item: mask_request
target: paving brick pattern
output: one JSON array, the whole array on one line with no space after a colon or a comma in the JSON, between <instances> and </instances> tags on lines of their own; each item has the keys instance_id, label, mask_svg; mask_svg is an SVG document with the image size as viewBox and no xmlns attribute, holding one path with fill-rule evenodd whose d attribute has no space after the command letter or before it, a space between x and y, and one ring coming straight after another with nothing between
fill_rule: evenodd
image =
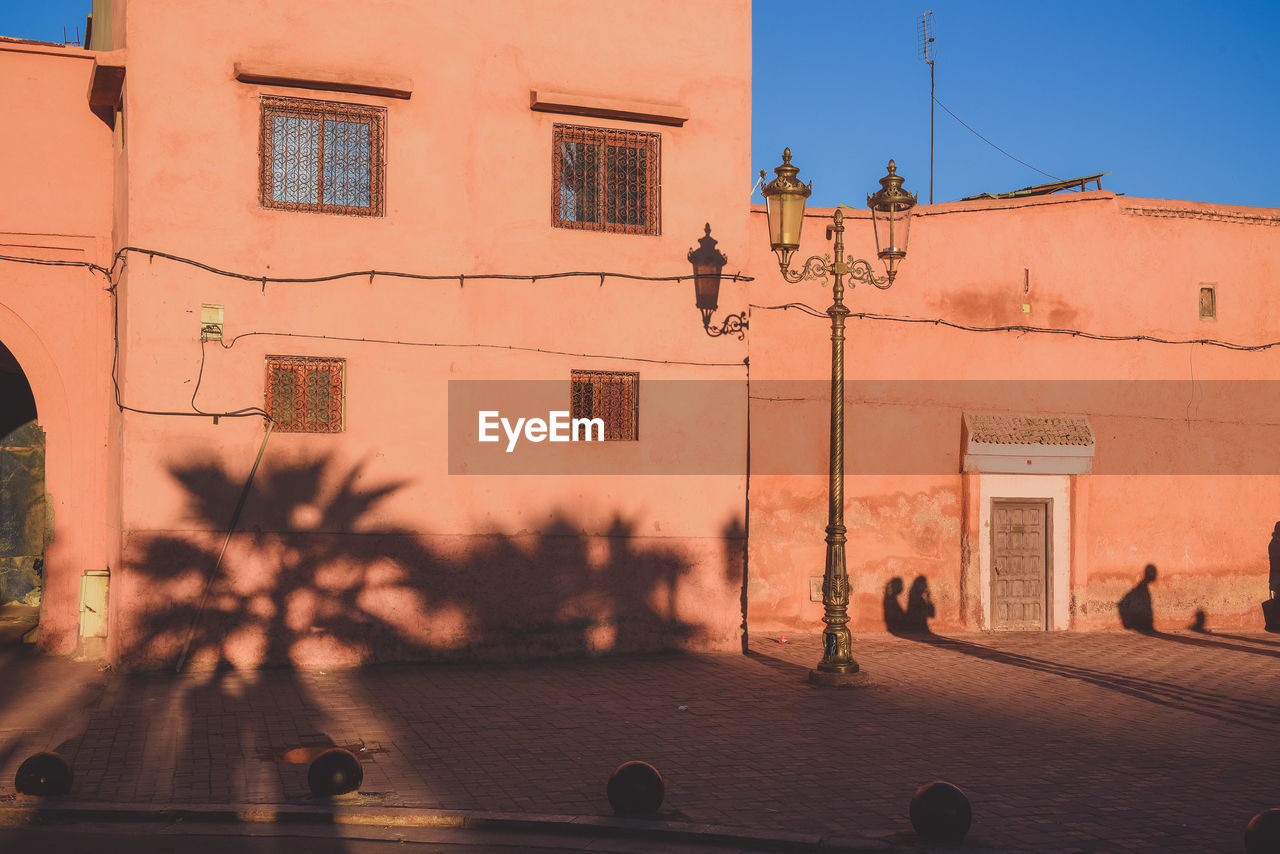
<instances>
[{"instance_id":1,"label":"paving brick pattern","mask_svg":"<svg viewBox=\"0 0 1280 854\"><path fill-rule=\"evenodd\" d=\"M872 683L856 690L813 689L803 680L819 655L818 638L753 638L751 656L670 656L529 662L507 666L405 665L346 671L205 672L180 675L100 673L93 664L11 657L0 664L0 799L13 801L12 779L20 760L37 749L58 749L73 762L76 800L147 804L307 803L306 764L281 761L292 748L332 743L356 748L366 764L362 803L568 815L607 815L604 782L617 763L639 757L660 767L668 786L661 817L739 827L912 839L906 808L915 786L946 778L969 792L975 812L970 844L1038 851L1239 852L1248 818L1280 801L1280 637L1272 635L1108 634L979 634L921 638L859 636L854 647Z\"/></svg>"}]
</instances>

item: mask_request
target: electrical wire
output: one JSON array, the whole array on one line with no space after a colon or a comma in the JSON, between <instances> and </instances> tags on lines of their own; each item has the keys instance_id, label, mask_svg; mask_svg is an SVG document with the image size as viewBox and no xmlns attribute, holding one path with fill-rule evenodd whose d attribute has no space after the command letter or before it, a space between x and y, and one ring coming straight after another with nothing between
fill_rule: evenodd
<instances>
[{"instance_id":1,"label":"electrical wire","mask_svg":"<svg viewBox=\"0 0 1280 854\"><path fill-rule=\"evenodd\" d=\"M0 255L0 261L16 262L47 266L57 266L80 267L106 275L110 281L111 271L100 265L85 261L42 259L16 256Z\"/></svg>"},{"instance_id":2,"label":"electrical wire","mask_svg":"<svg viewBox=\"0 0 1280 854\"><path fill-rule=\"evenodd\" d=\"M271 422L270 415L260 407L249 407L234 411L213 413L200 411L195 406L195 396L198 391L203 372L204 356L203 341L201 348L202 355L200 372L192 398L192 412L178 411L152 410L129 406L124 403L119 380L119 358L120 354L118 282L115 281L115 269L118 264L127 265L127 261L118 253L110 271L92 264L98 270L106 272L111 283L107 289L112 301L112 316L113 344L111 376L114 397L117 409L138 414L159 416L231 418L261 416ZM76 266L90 266L83 262L77 262Z\"/></svg>"},{"instance_id":3,"label":"electrical wire","mask_svg":"<svg viewBox=\"0 0 1280 854\"><path fill-rule=\"evenodd\" d=\"M491 349L538 353L542 354L670 365L710 367L741 367L745 362L706 362L658 359L620 355L584 353L521 346L479 343L459 343L408 341L391 339L264 331L251 331L236 335L223 345L224 349L230 349L242 338L257 336L284 337L338 341L354 343L384 344L432 348Z\"/></svg>"},{"instance_id":4,"label":"electrical wire","mask_svg":"<svg viewBox=\"0 0 1280 854\"><path fill-rule=\"evenodd\" d=\"M1009 158L1041 174L1058 181L1063 180L1032 165L1011 154L999 146L992 142L961 119L937 98L933 96L933 101L963 126L980 139Z\"/></svg>"},{"instance_id":5,"label":"electrical wire","mask_svg":"<svg viewBox=\"0 0 1280 854\"><path fill-rule=\"evenodd\" d=\"M203 416L222 417L246 417L254 415L260 415L271 421L270 414L260 407L248 407L228 413L211 413L202 411L196 405L196 399L202 380L206 354L205 348L206 340L202 334L200 342L201 354L200 365L191 398L191 406L195 413L185 413L186 414L195 414Z\"/></svg>"},{"instance_id":6,"label":"electrical wire","mask_svg":"<svg viewBox=\"0 0 1280 854\"><path fill-rule=\"evenodd\" d=\"M963 331L982 333L1013 332L1028 334L1047 334L1064 335L1098 341L1117 342L1136 341L1172 345L1184 345L1197 344L1244 352L1255 352L1280 347L1280 341L1249 345L1215 339L1169 339L1144 334L1112 335L1088 332L1083 330L1021 325L992 326L988 327L963 324L939 318L923 318L889 315L867 312L854 312L846 316L851 319L942 326ZM765 310L797 310L814 317L827 318L828 314L801 302L769 306L752 304L750 308Z\"/></svg>"},{"instance_id":7,"label":"electrical wire","mask_svg":"<svg viewBox=\"0 0 1280 854\"><path fill-rule=\"evenodd\" d=\"M129 254L141 254L153 259L157 257L198 268L212 274L248 282L282 284L321 283L356 277L373 279L377 276L432 281L458 281L461 287L466 279L535 281L542 279L581 277L599 278L602 286L606 278L646 281L680 281L695 279L694 275L656 277L606 271L577 271L536 274L424 274L379 270L353 271L314 277L281 277L259 276L222 269L188 257L142 247L126 246L116 252L110 268L86 261L44 259L0 254L0 262L22 263L40 266L78 267L103 275L109 284L106 290L112 298L113 343L111 377L115 404L120 411L159 416L231 418L260 416L270 421L270 415L263 408L254 406L226 412L205 412L195 404L201 386L206 357L205 340L201 339L201 361L190 403L192 411L153 410L129 406L124 403L119 380L120 349L118 284L120 275L126 270ZM672 365L708 367L738 367L746 362L707 362L654 359L614 354L579 353L541 348L479 343L419 342L363 337L313 335L261 331L240 334L222 347L229 349L241 338L253 335L305 338L424 347L494 349L577 357ZM724 277L736 281L749 282L755 279L740 272Z\"/></svg>"},{"instance_id":8,"label":"electrical wire","mask_svg":"<svg viewBox=\"0 0 1280 854\"><path fill-rule=\"evenodd\" d=\"M201 361L191 399L191 412L141 409L124 404L119 381L119 316L118 281L128 265L128 254L142 254L190 265L219 276L263 283L319 283L349 278L378 276L465 282L465 278L527 280L575 277L617 278L647 281L682 281L695 276L652 277L601 271L583 271L540 274L517 274L435 275L373 270L348 272L314 277L262 277L220 269L196 260L156 250L127 246L116 252L110 269L87 261L54 260L0 255L0 262L83 268L106 277L112 301L113 349L111 376L116 404L119 410L148 415L193 417L262 417L271 420L264 408L254 406L226 412L204 412L195 403L202 381L206 358L205 339L201 340ZM1015 332L1021 334L1054 334L1108 342L1138 341L1170 345L1197 344L1244 352L1255 352L1280 347L1280 341L1251 345L1213 339L1169 339L1144 334L1110 335L1079 330L1025 325L975 326L937 318L920 318L857 311L846 317L860 320L941 326L974 333ZM562 356L699 367L737 367L748 362L709 362L655 359L615 354L585 353L501 344L410 341L392 339L266 331L253 331L239 334L221 346L230 350L240 339L255 336L283 337L419 347L504 350ZM816 318L828 318L827 313L804 303L794 302L777 305L750 304L750 308L765 310L795 310ZM754 278L735 272L733 281L754 282Z\"/></svg>"},{"instance_id":9,"label":"electrical wire","mask_svg":"<svg viewBox=\"0 0 1280 854\"><path fill-rule=\"evenodd\" d=\"M521 280L534 282L545 279L586 277L603 279L608 278L654 282L691 280L697 277L693 274L670 276L647 276L607 271L577 271L529 274L484 273L472 274L426 274L374 269L361 271L351 271L312 277L281 277L250 274L222 269L194 259L144 247L124 246L116 254L116 260L127 253L142 254L152 258L160 258L194 267L219 276L263 284L309 284L329 282L349 278L402 278L426 281L456 281L463 283L467 280ZM739 272L722 276L733 281L751 282L754 278ZM19 258L0 256L0 260L28 260ZM59 262L63 264L87 265L87 262Z\"/></svg>"}]
</instances>

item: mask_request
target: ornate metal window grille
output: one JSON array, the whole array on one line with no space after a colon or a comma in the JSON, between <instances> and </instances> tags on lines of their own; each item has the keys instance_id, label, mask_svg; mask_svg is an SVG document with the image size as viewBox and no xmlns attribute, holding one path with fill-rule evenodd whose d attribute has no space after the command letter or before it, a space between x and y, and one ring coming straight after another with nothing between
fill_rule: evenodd
<instances>
[{"instance_id":1,"label":"ornate metal window grille","mask_svg":"<svg viewBox=\"0 0 1280 854\"><path fill-rule=\"evenodd\" d=\"M627 372L585 371L573 370L571 374L570 418L601 418L604 423L604 440L609 441L638 441L638 394L639 374Z\"/></svg>"},{"instance_id":2,"label":"ornate metal window grille","mask_svg":"<svg viewBox=\"0 0 1280 854\"><path fill-rule=\"evenodd\" d=\"M276 432L295 432L335 433L344 430L344 393L345 359L287 356L266 356L266 373L265 408L274 422Z\"/></svg>"},{"instance_id":3,"label":"ornate metal window grille","mask_svg":"<svg viewBox=\"0 0 1280 854\"><path fill-rule=\"evenodd\" d=\"M563 228L656 235L660 234L660 133L635 132L555 124L553 128L553 177L552 224Z\"/></svg>"},{"instance_id":4,"label":"ornate metal window grille","mask_svg":"<svg viewBox=\"0 0 1280 854\"><path fill-rule=\"evenodd\" d=\"M298 99L263 97L260 137L260 200L263 207L365 216L382 216L384 207L384 108Z\"/></svg>"}]
</instances>

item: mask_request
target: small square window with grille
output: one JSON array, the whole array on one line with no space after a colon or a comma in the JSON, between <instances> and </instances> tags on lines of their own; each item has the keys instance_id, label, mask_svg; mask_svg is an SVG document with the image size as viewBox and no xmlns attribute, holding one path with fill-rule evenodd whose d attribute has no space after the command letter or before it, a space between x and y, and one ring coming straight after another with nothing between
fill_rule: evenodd
<instances>
[{"instance_id":1,"label":"small square window with grille","mask_svg":"<svg viewBox=\"0 0 1280 854\"><path fill-rule=\"evenodd\" d=\"M266 373L265 408L274 422L274 430L280 432L337 433L344 429L344 394L345 360L334 358L287 356L266 356Z\"/></svg>"},{"instance_id":2,"label":"small square window with grille","mask_svg":"<svg viewBox=\"0 0 1280 854\"><path fill-rule=\"evenodd\" d=\"M366 216L383 216L384 140L385 109L367 106L298 99L263 97L260 136L260 203L267 208Z\"/></svg>"},{"instance_id":3,"label":"small square window with grille","mask_svg":"<svg viewBox=\"0 0 1280 854\"><path fill-rule=\"evenodd\" d=\"M574 419L583 418L601 418L604 423L604 440L609 441L638 441L638 394L639 374L627 372L587 371L573 370L571 374L570 417Z\"/></svg>"},{"instance_id":4,"label":"small square window with grille","mask_svg":"<svg viewBox=\"0 0 1280 854\"><path fill-rule=\"evenodd\" d=\"M660 234L660 133L636 132L555 124L553 128L553 175L552 224L562 228L655 235Z\"/></svg>"}]
</instances>

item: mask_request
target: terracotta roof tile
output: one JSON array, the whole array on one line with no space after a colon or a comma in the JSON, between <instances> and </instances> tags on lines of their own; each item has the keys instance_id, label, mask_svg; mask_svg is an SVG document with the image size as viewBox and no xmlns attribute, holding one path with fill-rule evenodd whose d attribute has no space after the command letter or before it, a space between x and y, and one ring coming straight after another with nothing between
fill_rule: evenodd
<instances>
[{"instance_id":1,"label":"terracotta roof tile","mask_svg":"<svg viewBox=\"0 0 1280 854\"><path fill-rule=\"evenodd\" d=\"M1088 420L1084 416L1062 415L1025 415L1001 413L966 413L965 417L970 439L973 443L997 444L1089 445L1095 442Z\"/></svg>"}]
</instances>

